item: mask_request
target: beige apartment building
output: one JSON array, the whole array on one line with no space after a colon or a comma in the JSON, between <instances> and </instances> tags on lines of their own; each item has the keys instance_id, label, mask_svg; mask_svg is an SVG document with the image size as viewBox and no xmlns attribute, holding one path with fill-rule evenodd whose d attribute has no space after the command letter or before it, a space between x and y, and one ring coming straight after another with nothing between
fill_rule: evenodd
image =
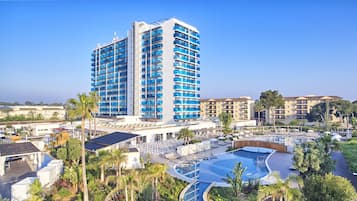
<instances>
[{"instance_id":1,"label":"beige apartment building","mask_svg":"<svg viewBox=\"0 0 357 201\"><path fill-rule=\"evenodd\" d=\"M200 112L201 118L206 119L211 119L218 118L218 116L222 113L228 113L232 114L233 120L234 121L242 121L254 119L254 99L253 101L251 97L241 97L237 98L229 98L207 99L201 99L200 102Z\"/></svg>"},{"instance_id":2,"label":"beige apartment building","mask_svg":"<svg viewBox=\"0 0 357 201\"><path fill-rule=\"evenodd\" d=\"M6 118L8 116L23 116L27 118L36 118L40 116L41 118L46 120L53 119L64 120L65 118L65 110L63 106L32 106L20 105L18 106L0 106L0 119Z\"/></svg>"},{"instance_id":3,"label":"beige apartment building","mask_svg":"<svg viewBox=\"0 0 357 201\"><path fill-rule=\"evenodd\" d=\"M330 101L340 100L343 98L336 96L316 96L311 95L307 96L287 97L284 97L284 99L285 103L283 108L277 109L275 111L275 117L276 121L279 121L284 123L288 123L293 120L298 119L296 120L301 120L306 119L307 112L308 113L309 113L312 107L320 103ZM268 122L272 122L273 113L272 115L267 115L271 118L267 118Z\"/></svg>"}]
</instances>

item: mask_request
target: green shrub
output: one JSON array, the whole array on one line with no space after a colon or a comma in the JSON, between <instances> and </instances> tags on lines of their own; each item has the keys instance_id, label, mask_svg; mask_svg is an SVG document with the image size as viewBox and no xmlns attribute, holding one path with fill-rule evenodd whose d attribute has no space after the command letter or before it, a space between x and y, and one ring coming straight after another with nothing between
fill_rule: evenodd
<instances>
[{"instance_id":1,"label":"green shrub","mask_svg":"<svg viewBox=\"0 0 357 201\"><path fill-rule=\"evenodd\" d=\"M357 130L354 130L352 133L352 137L357 137Z\"/></svg>"},{"instance_id":2,"label":"green shrub","mask_svg":"<svg viewBox=\"0 0 357 201\"><path fill-rule=\"evenodd\" d=\"M197 139L193 139L188 143L191 144L200 143L202 141Z\"/></svg>"},{"instance_id":3,"label":"green shrub","mask_svg":"<svg viewBox=\"0 0 357 201\"><path fill-rule=\"evenodd\" d=\"M352 172L357 172L357 139L354 138L347 142L341 142L339 145L342 152L344 156L347 161L349 168Z\"/></svg>"}]
</instances>

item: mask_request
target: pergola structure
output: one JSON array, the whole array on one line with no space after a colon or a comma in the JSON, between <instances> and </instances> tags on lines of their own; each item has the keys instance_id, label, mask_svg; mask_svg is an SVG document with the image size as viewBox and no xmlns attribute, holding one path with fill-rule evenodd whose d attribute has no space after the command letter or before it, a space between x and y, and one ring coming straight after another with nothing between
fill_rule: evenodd
<instances>
[{"instance_id":1,"label":"pergola structure","mask_svg":"<svg viewBox=\"0 0 357 201\"><path fill-rule=\"evenodd\" d=\"M0 176L3 176L5 173L5 164L7 159L10 159L16 157L22 157L26 156L30 158L29 159L33 161L33 164L38 165L36 166L40 168L42 159L41 158L41 151L37 148L30 142L25 142L23 143L22 143L0 144Z\"/></svg>"}]
</instances>

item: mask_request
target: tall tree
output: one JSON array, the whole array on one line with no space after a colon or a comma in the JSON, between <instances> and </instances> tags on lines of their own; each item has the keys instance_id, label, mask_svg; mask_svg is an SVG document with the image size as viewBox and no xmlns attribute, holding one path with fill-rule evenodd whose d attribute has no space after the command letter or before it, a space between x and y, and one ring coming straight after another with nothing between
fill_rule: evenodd
<instances>
[{"instance_id":1,"label":"tall tree","mask_svg":"<svg viewBox=\"0 0 357 201\"><path fill-rule=\"evenodd\" d=\"M184 141L184 145L189 144L190 140L194 137L194 133L190 130L187 128L182 128L179 132L178 139L183 139Z\"/></svg>"},{"instance_id":2,"label":"tall tree","mask_svg":"<svg viewBox=\"0 0 357 201\"><path fill-rule=\"evenodd\" d=\"M223 133L225 134L229 134L231 131L230 124L231 126L232 120L232 115L228 113L224 112L220 114L219 117L220 122L223 124Z\"/></svg>"},{"instance_id":3,"label":"tall tree","mask_svg":"<svg viewBox=\"0 0 357 201\"><path fill-rule=\"evenodd\" d=\"M333 174L327 174L323 176L317 175L312 175L305 179L303 191L304 193L305 200L310 201L340 201L338 200L345 201L355 201L357 197L356 191L350 182L346 179L342 177L331 175Z\"/></svg>"},{"instance_id":4,"label":"tall tree","mask_svg":"<svg viewBox=\"0 0 357 201\"><path fill-rule=\"evenodd\" d=\"M92 117L89 109L92 104L92 102L91 98L84 93L80 94L78 94L78 100L76 99L72 99L68 100L68 104L67 111L69 116L75 118L81 118L81 138L82 148L81 153L82 157L81 161L82 165L82 171L83 189L84 201L88 201L88 191L86 175L86 170L85 143L85 121L86 119L90 119Z\"/></svg>"},{"instance_id":5,"label":"tall tree","mask_svg":"<svg viewBox=\"0 0 357 201\"><path fill-rule=\"evenodd\" d=\"M290 176L284 181L281 180L279 173L276 174L274 173L271 175L275 177L277 182L274 184L259 187L258 198L258 200L266 200L270 197L273 201L277 200L292 201L299 201L303 200L303 195L300 191L303 185L303 181L300 177ZM291 188L290 186L296 184L298 184L298 188Z\"/></svg>"},{"instance_id":6,"label":"tall tree","mask_svg":"<svg viewBox=\"0 0 357 201\"><path fill-rule=\"evenodd\" d=\"M81 141L77 140L79 139L70 138L66 143L66 145L65 146L58 149L57 150L57 157L65 161L69 162L69 164L73 165L78 165L81 155L81 149L82 149L81 145Z\"/></svg>"},{"instance_id":7,"label":"tall tree","mask_svg":"<svg viewBox=\"0 0 357 201\"><path fill-rule=\"evenodd\" d=\"M81 174L80 168L76 165L72 165L74 166L66 166L64 170L63 179L64 179L70 182L72 186L72 191L73 193L77 193L78 192L78 188Z\"/></svg>"},{"instance_id":8,"label":"tall tree","mask_svg":"<svg viewBox=\"0 0 357 201\"><path fill-rule=\"evenodd\" d=\"M90 96L92 100L92 104L90 108L90 112L92 113L94 124L93 122L94 126L94 136L96 136L97 129L96 120L96 114L98 113L99 107L98 109L98 105L100 102L100 97L97 93L97 92L93 91L95 92L90 92Z\"/></svg>"},{"instance_id":9,"label":"tall tree","mask_svg":"<svg viewBox=\"0 0 357 201\"><path fill-rule=\"evenodd\" d=\"M116 176L119 177L121 176L121 172L122 166L123 163L127 162L127 156L124 149L115 149L117 150L113 150L110 154L111 154L110 159L114 165L116 169Z\"/></svg>"},{"instance_id":10,"label":"tall tree","mask_svg":"<svg viewBox=\"0 0 357 201\"><path fill-rule=\"evenodd\" d=\"M159 178L161 178L166 174L167 166L163 164L161 164L155 163L157 164L152 164L148 167L148 171L151 176L153 179L153 185L154 189L153 194L153 200L157 201L159 200L158 191L158 184Z\"/></svg>"},{"instance_id":11,"label":"tall tree","mask_svg":"<svg viewBox=\"0 0 357 201\"><path fill-rule=\"evenodd\" d=\"M258 119L257 125L259 126L261 122L261 111L262 113L265 109L264 110L264 105L260 102L262 101L256 100L255 102L254 109L255 107L255 112L257 112L257 117L258 117L257 121Z\"/></svg>"},{"instance_id":12,"label":"tall tree","mask_svg":"<svg viewBox=\"0 0 357 201\"><path fill-rule=\"evenodd\" d=\"M296 146L294 150L294 158L293 156L294 165L301 174L303 178L305 178L313 174L319 174L323 175L332 172L334 169L334 162L330 155L330 149L331 145L326 145L327 141L320 140L316 142L313 141L305 143L301 145Z\"/></svg>"},{"instance_id":13,"label":"tall tree","mask_svg":"<svg viewBox=\"0 0 357 201\"><path fill-rule=\"evenodd\" d=\"M127 175L127 184L129 188L130 194L130 200L132 201L136 200L135 194L135 190L137 190L139 185L139 178L140 176L137 171L133 170L130 170Z\"/></svg>"},{"instance_id":14,"label":"tall tree","mask_svg":"<svg viewBox=\"0 0 357 201\"><path fill-rule=\"evenodd\" d=\"M242 189L243 182L242 181L242 177L243 173L245 170L246 169L242 167L242 163L240 162L238 163L237 163L233 170L232 175L227 174L227 178L225 179L224 180L231 185L233 191L236 197L239 199L239 195Z\"/></svg>"},{"instance_id":15,"label":"tall tree","mask_svg":"<svg viewBox=\"0 0 357 201\"><path fill-rule=\"evenodd\" d=\"M275 109L284 106L284 100L282 95L276 90L269 90L261 93L260 97L260 101L261 103L268 112L269 113L268 115L269 117L271 112L272 112L273 120L273 125L275 130L276 130L275 125Z\"/></svg>"},{"instance_id":16,"label":"tall tree","mask_svg":"<svg viewBox=\"0 0 357 201\"><path fill-rule=\"evenodd\" d=\"M100 167L101 172L100 176L100 180L103 184L105 180L105 170L107 165L111 163L111 159L112 159L109 152L107 151L100 151L98 157L98 164Z\"/></svg>"}]
</instances>

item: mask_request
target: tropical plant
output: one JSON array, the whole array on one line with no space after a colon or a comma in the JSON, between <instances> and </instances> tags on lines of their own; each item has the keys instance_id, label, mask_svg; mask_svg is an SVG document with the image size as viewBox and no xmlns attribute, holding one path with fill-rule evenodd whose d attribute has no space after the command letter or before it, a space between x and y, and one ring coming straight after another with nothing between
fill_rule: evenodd
<instances>
[{"instance_id":1,"label":"tropical plant","mask_svg":"<svg viewBox=\"0 0 357 201\"><path fill-rule=\"evenodd\" d=\"M90 97L92 100L92 105L90 107L90 111L92 114L93 118L94 130L94 134L92 135L96 136L97 132L96 117L96 113L98 113L99 107L98 109L98 105L100 102L100 97L97 93L97 92L93 91L95 92L90 92Z\"/></svg>"},{"instance_id":2,"label":"tropical plant","mask_svg":"<svg viewBox=\"0 0 357 201\"><path fill-rule=\"evenodd\" d=\"M54 193L51 198L56 201L70 201L72 196L72 192L66 188L65 187L61 187L58 191L59 192Z\"/></svg>"},{"instance_id":3,"label":"tropical plant","mask_svg":"<svg viewBox=\"0 0 357 201\"><path fill-rule=\"evenodd\" d=\"M101 201L105 200L106 196L109 194L111 189L110 186L105 185L102 183L97 182L97 180L89 180L88 185L89 192L89 196L91 201Z\"/></svg>"},{"instance_id":4,"label":"tropical plant","mask_svg":"<svg viewBox=\"0 0 357 201\"><path fill-rule=\"evenodd\" d=\"M29 195L29 199L26 200L28 201L42 201L43 199L42 191L42 187L40 182L39 179L35 179L33 183L31 184L29 189L28 191Z\"/></svg>"},{"instance_id":5,"label":"tropical plant","mask_svg":"<svg viewBox=\"0 0 357 201\"><path fill-rule=\"evenodd\" d=\"M275 109L279 108L284 106L284 100L282 95L276 90L269 90L261 93L260 97L260 101L261 103L268 112L268 116L270 116L270 113L273 112L273 125L275 130L276 130L275 123Z\"/></svg>"},{"instance_id":6,"label":"tropical plant","mask_svg":"<svg viewBox=\"0 0 357 201\"><path fill-rule=\"evenodd\" d=\"M76 99L70 99L68 102L68 107L66 108L69 116L73 118L77 118L80 117L81 119L81 142L82 146L81 155L82 173L83 187L83 195L84 201L88 201L88 191L86 173L85 142L85 120L91 118L90 107L92 105L92 101L91 98L84 93L80 94L78 94L78 100Z\"/></svg>"},{"instance_id":7,"label":"tropical plant","mask_svg":"<svg viewBox=\"0 0 357 201\"><path fill-rule=\"evenodd\" d=\"M57 150L57 154L56 154L58 158L69 162L69 164L71 164L78 165L81 155L81 143L78 139L70 138L66 143L66 145L65 146L58 149Z\"/></svg>"},{"instance_id":8,"label":"tropical plant","mask_svg":"<svg viewBox=\"0 0 357 201\"><path fill-rule=\"evenodd\" d=\"M295 147L294 152L294 158L293 156L294 165L301 174L303 178L305 178L310 175L315 174L319 174L323 175L332 172L334 169L335 163L332 159L330 155L330 150L332 146L328 139L319 140L316 142L313 141L304 143Z\"/></svg>"},{"instance_id":9,"label":"tropical plant","mask_svg":"<svg viewBox=\"0 0 357 201\"><path fill-rule=\"evenodd\" d=\"M242 163L240 162L238 163L237 163L232 172L232 176L229 174L227 174L227 178L224 179L227 183L231 185L233 191L235 196L238 198L239 198L240 193L242 189L243 181L242 183L242 178L243 172L247 169L242 167Z\"/></svg>"},{"instance_id":10,"label":"tropical plant","mask_svg":"<svg viewBox=\"0 0 357 201\"><path fill-rule=\"evenodd\" d=\"M81 173L81 171L79 167L75 165L73 166L65 166L64 174L63 175L63 179L64 179L70 182L72 187L72 191L73 193L77 193L78 191L79 184Z\"/></svg>"},{"instance_id":11,"label":"tropical plant","mask_svg":"<svg viewBox=\"0 0 357 201\"><path fill-rule=\"evenodd\" d=\"M107 165L111 163L112 158L110 154L110 152L106 151L100 151L98 157L98 163L97 163L100 167L101 172L100 175L100 180L103 184L105 180L105 170Z\"/></svg>"},{"instance_id":12,"label":"tropical plant","mask_svg":"<svg viewBox=\"0 0 357 201\"><path fill-rule=\"evenodd\" d=\"M110 154L110 158L107 160L112 161L112 162L115 167L116 171L116 176L119 177L121 176L121 171L123 163L126 163L127 161L127 156L124 149L115 149L117 150L113 150Z\"/></svg>"},{"instance_id":13,"label":"tropical plant","mask_svg":"<svg viewBox=\"0 0 357 201\"><path fill-rule=\"evenodd\" d=\"M153 185L153 189L152 200L156 200L155 201L159 200L158 188L159 178L160 178L164 177L167 169L167 166L163 164L155 163L157 164L151 164L148 168L148 172L153 180L152 179Z\"/></svg>"},{"instance_id":14,"label":"tropical plant","mask_svg":"<svg viewBox=\"0 0 357 201\"><path fill-rule=\"evenodd\" d=\"M303 181L300 177L296 176L290 176L284 181L281 180L279 173L274 172L270 175L274 177L275 177L276 182L277 183L266 186L260 186L257 196L258 200L264 200L267 198L271 198L271 200L276 201L274 200L289 201L299 201L303 200L303 195L300 190L303 186ZM296 183L298 186L294 188L290 186L296 186Z\"/></svg>"},{"instance_id":15,"label":"tropical plant","mask_svg":"<svg viewBox=\"0 0 357 201\"><path fill-rule=\"evenodd\" d=\"M219 115L219 119L223 126L223 132L224 134L228 134L232 132L230 127L232 122L232 115L228 113L224 112Z\"/></svg>"},{"instance_id":16,"label":"tropical plant","mask_svg":"<svg viewBox=\"0 0 357 201\"><path fill-rule=\"evenodd\" d=\"M189 144L190 140L194 137L194 133L190 130L187 128L182 128L179 132L178 139L183 139L184 141L184 145Z\"/></svg>"},{"instance_id":17,"label":"tropical plant","mask_svg":"<svg viewBox=\"0 0 357 201\"><path fill-rule=\"evenodd\" d=\"M257 117L258 117L257 121L258 119L257 125L260 126L261 120L261 112L263 112L265 110L264 105L260 102L262 101L256 100L255 102L254 109L255 107L255 112L257 112Z\"/></svg>"},{"instance_id":18,"label":"tropical plant","mask_svg":"<svg viewBox=\"0 0 357 201\"><path fill-rule=\"evenodd\" d=\"M337 200L346 201L355 201L357 197L357 193L352 185L348 180L344 178L339 176L335 176L331 174L327 174L323 176L317 175L311 175L305 179L303 191L305 199L308 201L339 201Z\"/></svg>"},{"instance_id":19,"label":"tropical plant","mask_svg":"<svg viewBox=\"0 0 357 201\"><path fill-rule=\"evenodd\" d=\"M128 186L130 193L130 200L132 201L136 200L135 191L138 190L139 182L139 175L137 171L131 170L127 173L126 178L127 186Z\"/></svg>"}]
</instances>

